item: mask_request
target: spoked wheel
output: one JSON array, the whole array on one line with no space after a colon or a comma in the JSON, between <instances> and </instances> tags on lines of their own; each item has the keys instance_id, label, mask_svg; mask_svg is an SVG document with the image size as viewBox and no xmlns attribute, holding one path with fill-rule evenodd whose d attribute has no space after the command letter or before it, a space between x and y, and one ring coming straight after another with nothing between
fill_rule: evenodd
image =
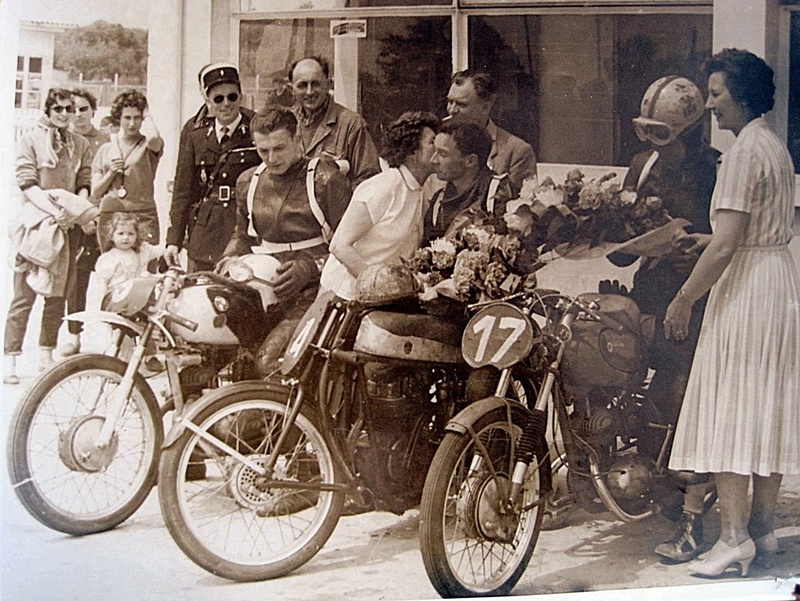
<instances>
[{"instance_id":1,"label":"spoked wheel","mask_svg":"<svg viewBox=\"0 0 800 601\"><path fill-rule=\"evenodd\" d=\"M540 494L548 459L536 456L528 468L517 507L511 507L505 494L509 488L514 464L512 441L518 441L521 433L521 409L514 408L510 424L505 406L484 414L473 426L480 445L468 434L448 433L439 447L427 476L421 504L420 527L422 556L427 573L438 593L444 597L460 597L502 595L509 593L519 580L527 566L538 538L544 510Z\"/></svg>"},{"instance_id":2,"label":"spoked wheel","mask_svg":"<svg viewBox=\"0 0 800 601\"><path fill-rule=\"evenodd\" d=\"M127 366L120 360L111 356L86 354L76 356L59 363L43 374L21 402L12 419L8 443L8 467L15 493L28 512L36 519L50 528L72 535L84 535L111 529L131 516L145 500L155 480L159 449L163 439L163 428L157 403L153 393L143 378L136 376L134 386L108 446L97 446L96 441L110 411L115 392Z\"/></svg>"},{"instance_id":3,"label":"spoked wheel","mask_svg":"<svg viewBox=\"0 0 800 601\"><path fill-rule=\"evenodd\" d=\"M176 442L163 452L159 475L159 491L162 510L169 530L178 545L190 559L209 572L237 581L263 580L288 574L310 560L322 547L333 532L341 514L345 492L320 489L337 481L334 460L309 408L303 407L278 453L272 474L260 473L275 452L279 434L288 417L285 388L265 385L263 390L235 390L201 412L194 421L201 431L230 447L238 456L219 448L193 431L186 430Z\"/></svg>"}]
</instances>

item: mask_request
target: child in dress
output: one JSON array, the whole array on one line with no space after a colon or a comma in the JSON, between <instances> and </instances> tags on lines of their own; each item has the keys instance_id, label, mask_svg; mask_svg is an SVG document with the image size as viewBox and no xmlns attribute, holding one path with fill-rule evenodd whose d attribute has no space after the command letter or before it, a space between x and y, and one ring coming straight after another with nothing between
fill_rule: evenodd
<instances>
[{"instance_id":1,"label":"child in dress","mask_svg":"<svg viewBox=\"0 0 800 601\"><path fill-rule=\"evenodd\" d=\"M164 247L152 245L142 239L138 217L132 213L118 212L113 214L108 226L106 246L97 261L91 277L87 295L87 311L98 311L102 309L104 299L117 287L136 277L147 274L148 263L162 256L164 252ZM105 350L109 341L109 327L105 324L97 324L104 327L94 328L91 345L95 352Z\"/></svg>"}]
</instances>

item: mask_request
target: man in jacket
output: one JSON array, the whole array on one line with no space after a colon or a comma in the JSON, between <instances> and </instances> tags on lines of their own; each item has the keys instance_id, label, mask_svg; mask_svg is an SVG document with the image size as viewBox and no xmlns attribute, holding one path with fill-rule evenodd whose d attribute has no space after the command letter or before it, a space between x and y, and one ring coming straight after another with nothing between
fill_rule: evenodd
<instances>
[{"instance_id":1,"label":"man in jacket","mask_svg":"<svg viewBox=\"0 0 800 601\"><path fill-rule=\"evenodd\" d=\"M298 132L306 158L328 156L336 160L346 160L349 168L348 175L352 188L368 178L380 172L378 152L362 117L335 102L330 94L332 84L328 62L320 57L302 58L292 65L288 73L295 101L295 112L299 125Z\"/></svg>"},{"instance_id":2,"label":"man in jacket","mask_svg":"<svg viewBox=\"0 0 800 601\"><path fill-rule=\"evenodd\" d=\"M537 176L537 165L534 151L528 143L497 126L490 116L496 97L496 86L491 76L485 72L466 70L455 73L452 77L447 99L447 111L450 116L462 118L472 121L486 128L493 141L487 164L491 170L499 174L507 173L515 190L520 191L524 179Z\"/></svg>"},{"instance_id":3,"label":"man in jacket","mask_svg":"<svg viewBox=\"0 0 800 601\"><path fill-rule=\"evenodd\" d=\"M433 195L424 219L423 244L450 233L454 229L494 216L504 215L506 202L516 196L507 175L497 175L486 165L492 145L492 141L486 129L471 121L451 120L443 124L434 140L434 154L431 161L438 179L446 184Z\"/></svg>"},{"instance_id":4,"label":"man in jacket","mask_svg":"<svg viewBox=\"0 0 800 601\"><path fill-rule=\"evenodd\" d=\"M260 160L252 144L249 125L253 112L241 107L242 94L238 71L234 66L226 63L216 63L204 67L199 78L204 91L207 110L202 110L184 126L181 136L167 238L166 258L177 263L179 250L186 247L189 271L213 270L233 232L236 219L236 180L242 172L258 164Z\"/></svg>"},{"instance_id":5,"label":"man in jacket","mask_svg":"<svg viewBox=\"0 0 800 601\"><path fill-rule=\"evenodd\" d=\"M256 366L263 377L275 370L294 329L317 295L321 270L327 257L330 234L342 218L351 196L350 183L331 158L311 159L303 157L297 121L291 110L279 107L268 107L259 112L252 120L252 138L262 163L242 173L238 179L236 194L237 215L235 231L225 249L217 270L224 271L227 257L253 253L270 255L280 261L274 286L278 304L269 307L267 316L271 329L256 358Z\"/></svg>"}]
</instances>

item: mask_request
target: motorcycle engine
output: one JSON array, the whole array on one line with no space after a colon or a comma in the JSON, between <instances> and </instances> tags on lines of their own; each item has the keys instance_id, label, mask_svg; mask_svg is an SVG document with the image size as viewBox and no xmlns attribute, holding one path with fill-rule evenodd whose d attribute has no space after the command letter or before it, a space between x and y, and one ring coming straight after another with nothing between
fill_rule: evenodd
<instances>
[{"instance_id":1,"label":"motorcycle engine","mask_svg":"<svg viewBox=\"0 0 800 601\"><path fill-rule=\"evenodd\" d=\"M432 390L436 379L430 370L416 369L394 365L372 364L365 367L366 382L364 398L366 436L359 441L356 451L356 467L366 484L372 491L379 506L398 514L415 505L419 500L426 472L435 451L436 443L430 426L438 405L431 401L437 393Z\"/></svg>"}]
</instances>

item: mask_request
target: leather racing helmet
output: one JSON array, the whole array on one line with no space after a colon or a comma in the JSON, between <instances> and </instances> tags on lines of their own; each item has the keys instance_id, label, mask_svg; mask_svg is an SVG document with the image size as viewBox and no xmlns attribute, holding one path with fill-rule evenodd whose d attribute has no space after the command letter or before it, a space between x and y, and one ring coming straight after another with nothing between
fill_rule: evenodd
<instances>
[{"instance_id":1,"label":"leather racing helmet","mask_svg":"<svg viewBox=\"0 0 800 601\"><path fill-rule=\"evenodd\" d=\"M684 131L694 124L703 116L705 109L705 102L699 88L687 78L671 75L660 78L649 86L641 102L640 116L632 120L637 135L641 141L649 141L656 145L663 146L672 142Z\"/></svg>"},{"instance_id":2,"label":"leather racing helmet","mask_svg":"<svg viewBox=\"0 0 800 601\"><path fill-rule=\"evenodd\" d=\"M369 305L377 305L389 303L408 298L413 298L416 294L416 282L412 273L407 267L399 264L375 264L367 267L359 276L356 282L356 300Z\"/></svg>"}]
</instances>

